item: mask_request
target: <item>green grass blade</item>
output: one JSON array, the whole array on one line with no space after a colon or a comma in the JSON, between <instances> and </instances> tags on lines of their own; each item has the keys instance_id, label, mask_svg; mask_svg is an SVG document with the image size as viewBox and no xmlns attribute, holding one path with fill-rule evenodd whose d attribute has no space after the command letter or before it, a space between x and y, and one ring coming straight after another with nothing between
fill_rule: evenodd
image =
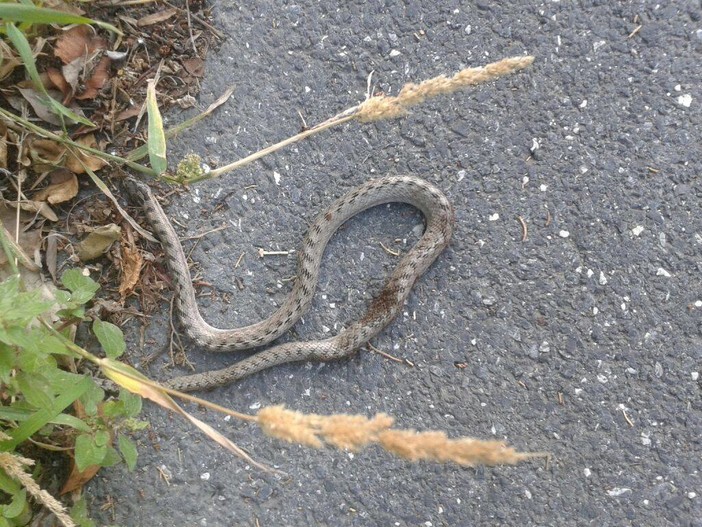
<instances>
[{"instance_id":1,"label":"green grass blade","mask_svg":"<svg viewBox=\"0 0 702 527\"><path fill-rule=\"evenodd\" d=\"M0 19L7 22L22 22L36 24L49 24L53 23L66 25L69 24L94 24L104 28L117 34L122 35L121 31L113 25L81 16L51 9L38 7L33 5L10 3L0 3Z\"/></svg>"}]
</instances>

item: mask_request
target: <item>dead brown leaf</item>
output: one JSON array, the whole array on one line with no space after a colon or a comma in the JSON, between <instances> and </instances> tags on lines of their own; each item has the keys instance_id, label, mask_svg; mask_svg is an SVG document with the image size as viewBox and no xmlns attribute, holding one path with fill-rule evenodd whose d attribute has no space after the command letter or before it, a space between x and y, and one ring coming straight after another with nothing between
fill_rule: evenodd
<instances>
[{"instance_id":1,"label":"dead brown leaf","mask_svg":"<svg viewBox=\"0 0 702 527\"><path fill-rule=\"evenodd\" d=\"M83 92L76 96L76 99L81 100L92 99L96 97L110 78L110 72L111 60L108 56L103 56L92 70L90 77L85 83Z\"/></svg>"},{"instance_id":2,"label":"dead brown leaf","mask_svg":"<svg viewBox=\"0 0 702 527\"><path fill-rule=\"evenodd\" d=\"M99 170L107 164L105 160L90 153L82 150L76 150L77 156L68 151L68 156L65 165L65 167L75 174L81 174L85 172L85 167L94 172ZM94 134L87 134L82 136L75 141L78 145L94 148L98 147Z\"/></svg>"},{"instance_id":3,"label":"dead brown leaf","mask_svg":"<svg viewBox=\"0 0 702 527\"><path fill-rule=\"evenodd\" d=\"M57 88L63 94L65 103L67 97L71 94L72 88L66 80L62 72L55 68L48 68L46 73L49 78L56 89Z\"/></svg>"},{"instance_id":4,"label":"dead brown leaf","mask_svg":"<svg viewBox=\"0 0 702 527\"><path fill-rule=\"evenodd\" d=\"M75 149L75 155L63 145L52 140L35 137L30 137L25 143L25 147L31 160L31 164L35 172L45 172L63 166L75 174L81 174L86 171L85 166L94 172L105 166L107 162L91 153ZM76 139L75 143L86 147L97 148L98 144L93 134L87 134Z\"/></svg>"},{"instance_id":5,"label":"dead brown leaf","mask_svg":"<svg viewBox=\"0 0 702 527\"><path fill-rule=\"evenodd\" d=\"M18 203L16 202L10 202L7 204L13 207L18 206L22 210L34 214L39 214L50 221L54 222L58 221L58 217L51 207L46 202L30 200L23 200Z\"/></svg>"},{"instance_id":6,"label":"dead brown leaf","mask_svg":"<svg viewBox=\"0 0 702 527\"><path fill-rule=\"evenodd\" d=\"M89 56L98 50L103 50L107 48L107 44L105 40L95 35L90 25L80 25L74 27L67 31L57 39L54 49L54 55L61 60L64 64L68 64L79 58Z\"/></svg>"},{"instance_id":7,"label":"dead brown leaf","mask_svg":"<svg viewBox=\"0 0 702 527\"><path fill-rule=\"evenodd\" d=\"M134 289L139 280L143 263L143 258L141 254L134 245L133 240L128 240L122 239L122 274L119 289L120 295L123 301Z\"/></svg>"},{"instance_id":8,"label":"dead brown leaf","mask_svg":"<svg viewBox=\"0 0 702 527\"><path fill-rule=\"evenodd\" d=\"M136 116L141 113L141 107L133 106L126 109L119 113L115 119L115 122L117 122L131 118Z\"/></svg>"},{"instance_id":9,"label":"dead brown leaf","mask_svg":"<svg viewBox=\"0 0 702 527\"><path fill-rule=\"evenodd\" d=\"M30 105L38 117L42 120L56 126L60 126L62 122L58 115L54 113L49 105L45 95L41 94L32 87L27 88L18 88L18 90L22 96ZM61 99L61 93L53 90L49 90L49 95L54 95L56 99Z\"/></svg>"},{"instance_id":10,"label":"dead brown leaf","mask_svg":"<svg viewBox=\"0 0 702 527\"><path fill-rule=\"evenodd\" d=\"M81 261L85 262L98 258L104 254L114 242L121 237L121 228L117 225L112 223L110 224L98 227L83 240L78 245L77 254Z\"/></svg>"},{"instance_id":11,"label":"dead brown leaf","mask_svg":"<svg viewBox=\"0 0 702 527\"><path fill-rule=\"evenodd\" d=\"M66 153L65 147L58 143L52 140L39 138L35 136L31 136L24 142L23 147L35 172L39 173L48 171L56 167L64 164Z\"/></svg>"},{"instance_id":12,"label":"dead brown leaf","mask_svg":"<svg viewBox=\"0 0 702 527\"><path fill-rule=\"evenodd\" d=\"M151 25L162 22L168 19L177 14L178 10L175 8L169 8L143 17L137 21L137 26L142 27Z\"/></svg>"},{"instance_id":13,"label":"dead brown leaf","mask_svg":"<svg viewBox=\"0 0 702 527\"><path fill-rule=\"evenodd\" d=\"M193 57L182 61L183 66L187 72L196 77L200 77L204 76L205 69L203 60L197 57Z\"/></svg>"},{"instance_id":14,"label":"dead brown leaf","mask_svg":"<svg viewBox=\"0 0 702 527\"><path fill-rule=\"evenodd\" d=\"M54 53L64 64L60 73L64 81L58 79L57 71L53 70L51 76L52 81L63 93L67 99L70 93L77 94L76 98L82 100L95 98L110 78L109 71L111 64L111 59L103 54L108 46L105 40L95 35L90 26L77 26L64 33L57 41ZM71 86L69 92L65 91L67 86Z\"/></svg>"},{"instance_id":15,"label":"dead brown leaf","mask_svg":"<svg viewBox=\"0 0 702 527\"><path fill-rule=\"evenodd\" d=\"M82 488L87 483L95 476L101 467L98 465L93 465L89 466L82 472L79 471L75 462L72 462L72 469L64 485L59 492L59 495L63 495Z\"/></svg>"},{"instance_id":16,"label":"dead brown leaf","mask_svg":"<svg viewBox=\"0 0 702 527\"><path fill-rule=\"evenodd\" d=\"M71 91L75 91L78 89L80 80L85 67L86 67L86 58L82 56L73 60L61 68L61 73L65 81L69 86Z\"/></svg>"},{"instance_id":17,"label":"dead brown leaf","mask_svg":"<svg viewBox=\"0 0 702 527\"><path fill-rule=\"evenodd\" d=\"M58 168L50 173L51 183L47 187L39 191L34 195L34 199L40 201L46 201L51 204L56 204L66 202L73 198L78 194L79 188L78 180L75 174L64 168Z\"/></svg>"}]
</instances>

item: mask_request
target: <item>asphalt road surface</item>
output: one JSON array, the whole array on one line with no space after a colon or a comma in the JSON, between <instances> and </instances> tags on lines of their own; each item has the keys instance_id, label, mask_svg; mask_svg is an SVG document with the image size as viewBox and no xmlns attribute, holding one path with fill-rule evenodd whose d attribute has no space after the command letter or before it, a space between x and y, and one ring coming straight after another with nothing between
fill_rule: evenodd
<instances>
[{"instance_id":1,"label":"asphalt road surface","mask_svg":"<svg viewBox=\"0 0 702 527\"><path fill-rule=\"evenodd\" d=\"M279 402L304 412L391 413L400 427L503 440L523 451L551 451L550 466L537 459L512 467L474 468L401 461L374 447L358 453L302 448L267 438L254 427L189 407L263 462L286 471L287 479L260 472L221 449L180 419L150 407L151 435L142 436L138 470L108 469L88 487L91 506L103 524L166 526L339 526L598 525L702 526L702 404L700 396L702 361L702 190L700 186L702 129L702 8L698 1L577 2L275 2L266 0L248 3L218 2L215 20L228 39L209 60L199 102L202 110L233 84L236 92L224 107L169 146L173 162L194 151L213 166L225 164L299 131L303 119L311 126L364 99L370 72L375 89L394 96L404 84L517 55L535 55L534 65L523 72L424 104L404 119L367 125L347 124L193 190L168 208L185 237L226 226L201 238L192 255L204 280L214 285L200 301L207 319L224 327L252 323L271 313L287 292L295 269L295 254L259 258L258 250L296 250L309 222L323 206L369 178L390 174L416 174L442 187L456 208L457 230L452 244L418 283L399 319L373 341L374 346L414 364L412 368L366 350L341 363L285 365L206 394L210 400L247 412ZM422 216L409 206L379 206L348 223L329 244L312 310L286 339L307 339L332 334L361 314L397 261L379 245L406 251L422 231ZM147 350L132 349L131 360L138 366L144 356L167 345L167 309L147 328ZM189 345L188 355L198 370L221 367L235 358L207 355ZM164 358L146 372L161 379L174 375ZM115 510L98 511L110 496ZM173 124L194 111L168 116Z\"/></svg>"}]
</instances>

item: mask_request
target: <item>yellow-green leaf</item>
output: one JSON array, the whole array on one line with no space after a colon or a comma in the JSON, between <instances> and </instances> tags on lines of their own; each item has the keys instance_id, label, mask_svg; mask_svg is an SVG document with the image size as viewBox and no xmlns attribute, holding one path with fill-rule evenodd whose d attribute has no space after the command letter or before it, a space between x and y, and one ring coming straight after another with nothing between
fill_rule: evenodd
<instances>
[{"instance_id":1,"label":"yellow-green leaf","mask_svg":"<svg viewBox=\"0 0 702 527\"><path fill-rule=\"evenodd\" d=\"M147 87L147 97L146 101L148 118L148 135L147 142L149 154L149 159L153 170L159 175L163 174L167 170L166 147L166 141L162 118L158 106L156 98L155 81L149 80Z\"/></svg>"}]
</instances>

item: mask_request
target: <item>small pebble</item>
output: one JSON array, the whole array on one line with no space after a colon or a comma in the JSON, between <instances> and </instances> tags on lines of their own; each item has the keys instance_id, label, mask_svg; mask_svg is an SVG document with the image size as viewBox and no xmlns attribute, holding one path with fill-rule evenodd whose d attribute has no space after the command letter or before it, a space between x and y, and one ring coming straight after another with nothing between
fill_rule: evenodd
<instances>
[{"instance_id":1,"label":"small pebble","mask_svg":"<svg viewBox=\"0 0 702 527\"><path fill-rule=\"evenodd\" d=\"M692 100L692 96L689 94L685 94L680 96L677 98L678 105L679 104L684 107L689 108L691 105Z\"/></svg>"}]
</instances>

